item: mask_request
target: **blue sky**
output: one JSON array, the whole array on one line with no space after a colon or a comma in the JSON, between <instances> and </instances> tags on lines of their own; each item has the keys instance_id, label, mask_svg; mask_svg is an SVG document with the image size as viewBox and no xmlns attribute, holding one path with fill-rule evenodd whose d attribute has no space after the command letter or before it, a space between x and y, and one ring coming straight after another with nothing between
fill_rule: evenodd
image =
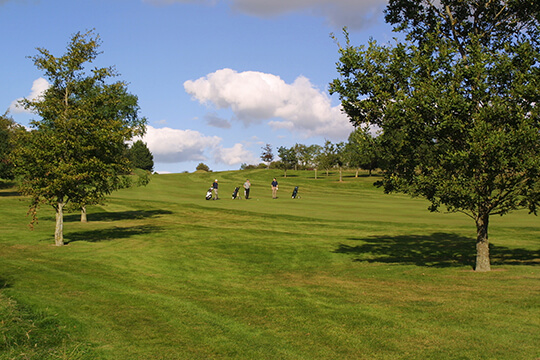
<instances>
[{"instance_id":1,"label":"blue sky","mask_svg":"<svg viewBox=\"0 0 540 360\"><path fill-rule=\"evenodd\" d=\"M17 122L26 125L33 116L13 106L19 98L36 96L49 84L27 56L37 55L36 47L48 49L54 56L62 56L73 33L94 29L101 36L102 44L95 67L115 66L122 80L128 82L129 92L138 96L142 115L148 119L148 130L144 140L154 155L155 170L159 172L194 171L197 164L204 161L213 171L238 170L242 163L255 164L260 162L261 148L267 143L273 145L275 155L279 146L322 144L327 139L333 142L345 141L353 128L341 111L337 97L328 95L328 85L337 75L335 64L338 59L338 47L330 37L330 33L341 35L342 26L348 26L353 45L365 44L371 37L383 43L396 36L382 19L386 0L0 0L1 65L0 72L0 113L10 109L10 114Z\"/></svg>"}]
</instances>

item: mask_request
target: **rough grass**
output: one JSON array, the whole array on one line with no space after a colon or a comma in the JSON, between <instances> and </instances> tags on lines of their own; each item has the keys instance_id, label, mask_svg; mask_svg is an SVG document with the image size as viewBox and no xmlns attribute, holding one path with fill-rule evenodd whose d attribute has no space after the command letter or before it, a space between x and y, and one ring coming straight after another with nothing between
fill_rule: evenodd
<instances>
[{"instance_id":1,"label":"rough grass","mask_svg":"<svg viewBox=\"0 0 540 360\"><path fill-rule=\"evenodd\" d=\"M426 202L399 195L386 195L372 186L374 178L346 176L343 183L319 173L316 181L312 172L288 172L286 179L279 173L264 169L232 172L156 175L148 186L115 192L106 206L89 208L89 224L78 223L78 214L66 215L65 238L68 245L58 248L53 245L54 215L49 209L41 209L39 223L34 231L27 230L26 205L10 186L0 190L0 260L2 264L0 271L0 309L18 309L27 315L12 315L26 321L3 321L2 335L24 340L4 341L0 359L12 359L31 348L41 353L27 358L101 359L534 359L539 357L540 293L539 253L540 221L524 211L491 220L490 232L493 272L481 274L473 273L475 224L462 215L428 213ZM251 200L231 200L230 193L248 177L253 184ZM41 319L55 319L50 325L36 325L48 334L51 329L61 329L51 341L31 333L26 337L28 327L42 323ZM216 176L220 184L220 201L204 201L205 192ZM276 201L271 198L270 181L276 175L281 186ZM300 186L300 199L290 199L293 187Z\"/></svg>"}]
</instances>

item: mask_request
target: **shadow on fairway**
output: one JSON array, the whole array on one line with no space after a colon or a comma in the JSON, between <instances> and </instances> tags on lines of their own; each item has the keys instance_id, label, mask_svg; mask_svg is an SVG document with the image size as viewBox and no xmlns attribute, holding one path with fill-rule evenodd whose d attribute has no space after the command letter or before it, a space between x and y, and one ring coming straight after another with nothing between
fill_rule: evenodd
<instances>
[{"instance_id":1,"label":"shadow on fairway","mask_svg":"<svg viewBox=\"0 0 540 360\"><path fill-rule=\"evenodd\" d=\"M2 289L11 288L11 284L6 280L2 278L0 278L0 292Z\"/></svg>"},{"instance_id":2,"label":"shadow on fairway","mask_svg":"<svg viewBox=\"0 0 540 360\"><path fill-rule=\"evenodd\" d=\"M0 197L8 197L17 196L21 196L21 194L15 191L0 191Z\"/></svg>"},{"instance_id":3,"label":"shadow on fairway","mask_svg":"<svg viewBox=\"0 0 540 360\"><path fill-rule=\"evenodd\" d=\"M149 225L141 225L143 226L120 227L116 227L108 229L93 230L69 233L65 235L64 241L67 244L78 241L97 242L109 241L127 238L138 235L143 235L162 231L161 227Z\"/></svg>"},{"instance_id":4,"label":"shadow on fairway","mask_svg":"<svg viewBox=\"0 0 540 360\"><path fill-rule=\"evenodd\" d=\"M112 221L129 220L150 218L162 215L172 214L172 212L167 210L135 210L133 211L111 212L89 213L88 215L87 213L88 221ZM75 222L80 221L80 214L72 214L64 216L64 222Z\"/></svg>"},{"instance_id":5,"label":"shadow on fairway","mask_svg":"<svg viewBox=\"0 0 540 360\"><path fill-rule=\"evenodd\" d=\"M347 240L362 241L362 245L353 246L342 244L333 252L351 255L355 257L354 261L405 264L413 264L419 266L435 267L474 266L476 254L475 239L448 233L436 233L429 235L387 236L378 236L366 238L351 238ZM539 251L533 251L522 249L514 249L490 244L491 263L495 265L519 265L517 264L528 265L538 264L540 256Z\"/></svg>"}]
</instances>

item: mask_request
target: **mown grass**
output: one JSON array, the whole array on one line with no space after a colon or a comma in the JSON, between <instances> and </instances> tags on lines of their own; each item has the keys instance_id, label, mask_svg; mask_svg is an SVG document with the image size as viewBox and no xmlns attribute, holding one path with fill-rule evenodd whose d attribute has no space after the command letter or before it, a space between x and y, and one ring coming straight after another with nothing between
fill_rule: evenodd
<instances>
[{"instance_id":1,"label":"mown grass","mask_svg":"<svg viewBox=\"0 0 540 360\"><path fill-rule=\"evenodd\" d=\"M0 269L0 306L22 310L27 326L13 321L2 321L2 337L25 333L29 321L45 331L61 328L52 341L29 334L25 341L4 341L0 350L0 359L20 358L111 359L534 359L539 357L540 293L539 252L540 220L524 211L491 220L492 273L474 274L474 223L460 214L430 214L424 201L400 195L386 195L372 186L374 178L346 176L343 183L337 182L337 175L315 177L312 172L289 172L286 179L272 170L156 175L147 187L128 189L113 194L107 205L89 208L89 224L79 223L77 214L66 215L65 236L67 247L53 247L54 213L43 207L36 230L27 230L26 205L10 186L0 190ZM253 185L251 200L232 200L229 194L249 177ZM203 196L215 177L219 179L221 201L205 201ZM270 182L275 175L280 183L279 199L271 199ZM300 186L300 199L289 198L294 186ZM32 349L40 354L22 357ZM53 322L39 322L52 317Z\"/></svg>"}]
</instances>

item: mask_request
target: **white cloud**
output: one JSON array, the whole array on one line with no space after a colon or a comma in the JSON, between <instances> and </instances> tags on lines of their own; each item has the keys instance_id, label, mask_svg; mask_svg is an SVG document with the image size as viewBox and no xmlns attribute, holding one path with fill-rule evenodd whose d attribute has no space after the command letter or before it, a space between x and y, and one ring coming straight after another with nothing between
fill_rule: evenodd
<instances>
[{"instance_id":1,"label":"white cloud","mask_svg":"<svg viewBox=\"0 0 540 360\"><path fill-rule=\"evenodd\" d=\"M154 162L167 163L175 163L191 161L201 161L206 160L205 150L213 150L220 144L221 140L219 137L208 137L196 131L190 130L179 130L166 127L158 129L148 125L146 134L142 139L147 145L154 157Z\"/></svg>"},{"instance_id":2,"label":"white cloud","mask_svg":"<svg viewBox=\"0 0 540 360\"><path fill-rule=\"evenodd\" d=\"M254 164L258 163L258 158L254 156L252 152L246 149L243 144L236 143L232 148L224 148L220 147L214 150L214 159L216 163L222 163L228 165L242 164L243 163L250 164Z\"/></svg>"},{"instance_id":3,"label":"white cloud","mask_svg":"<svg viewBox=\"0 0 540 360\"><path fill-rule=\"evenodd\" d=\"M30 93L26 98L30 100L36 100L43 95L43 94L50 86L47 80L43 78L37 78L33 83ZM31 113L19 105L19 101L24 98L20 98L13 101L8 109L12 113Z\"/></svg>"},{"instance_id":4,"label":"white cloud","mask_svg":"<svg viewBox=\"0 0 540 360\"><path fill-rule=\"evenodd\" d=\"M225 148L221 145L222 139L216 136L205 136L198 131L173 129L168 127L158 129L151 126L147 126L147 131L145 135L142 139L147 145L154 157L155 163L178 163L194 161L208 161L210 156L214 162L229 165L246 163L251 164L257 160L255 156L241 144L236 144L231 148Z\"/></svg>"},{"instance_id":5,"label":"white cloud","mask_svg":"<svg viewBox=\"0 0 540 360\"><path fill-rule=\"evenodd\" d=\"M341 106L332 107L331 100L327 94L314 87L308 79L302 76L298 77L292 84L287 84L279 76L258 72L249 71L239 73L230 69L222 69L194 81L190 80L184 83L184 89L202 104L213 105L218 109L231 108L236 117L246 125L268 121L270 126L276 129L283 128L296 133L304 137L323 136L334 139L341 139L347 136L353 130L347 118L341 111Z\"/></svg>"},{"instance_id":6,"label":"white cloud","mask_svg":"<svg viewBox=\"0 0 540 360\"><path fill-rule=\"evenodd\" d=\"M283 14L295 12L299 12L317 16L322 16L327 18L329 23L338 28L345 26L352 28L360 28L365 27L370 24L382 15L382 11L386 6L389 0L230 0L231 8L239 12L260 17L277 16ZM175 3L197 3L214 5L221 0L143 0L144 2L157 5L167 5Z\"/></svg>"}]
</instances>

